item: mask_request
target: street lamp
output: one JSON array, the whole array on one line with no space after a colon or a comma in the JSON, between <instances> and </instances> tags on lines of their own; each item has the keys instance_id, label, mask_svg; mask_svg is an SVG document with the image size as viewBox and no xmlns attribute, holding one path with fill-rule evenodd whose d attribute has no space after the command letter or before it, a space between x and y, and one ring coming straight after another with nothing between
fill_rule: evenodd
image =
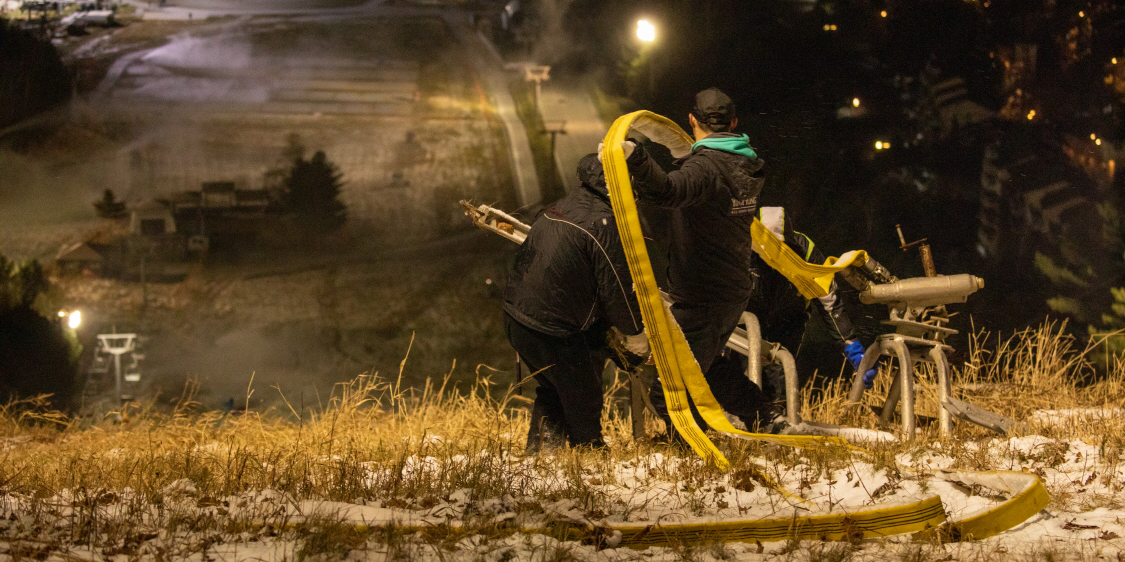
<instances>
[{"instance_id":1,"label":"street lamp","mask_svg":"<svg viewBox=\"0 0 1125 562\"><path fill-rule=\"evenodd\" d=\"M81 311L77 310L70 311L64 310L58 310L58 317L61 319L66 318L68 327L73 330L77 329L80 326L82 319Z\"/></svg>"},{"instance_id":2,"label":"street lamp","mask_svg":"<svg viewBox=\"0 0 1125 562\"><path fill-rule=\"evenodd\" d=\"M636 35L641 44L641 46L637 53L637 59L633 64L637 65L639 70L643 70L648 76L648 95L651 99L655 90L655 74L653 66L652 49L656 36L655 26L648 19L641 19L637 21Z\"/></svg>"},{"instance_id":3,"label":"street lamp","mask_svg":"<svg viewBox=\"0 0 1125 562\"><path fill-rule=\"evenodd\" d=\"M655 39L656 33L655 28L652 23L645 19L642 19L637 21L637 29L636 33L639 40L646 43L652 43Z\"/></svg>"}]
</instances>

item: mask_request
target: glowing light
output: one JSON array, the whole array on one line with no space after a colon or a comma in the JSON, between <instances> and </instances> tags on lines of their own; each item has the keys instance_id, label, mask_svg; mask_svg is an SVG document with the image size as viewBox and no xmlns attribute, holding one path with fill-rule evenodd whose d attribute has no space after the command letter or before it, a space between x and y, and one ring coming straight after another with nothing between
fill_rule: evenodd
<instances>
[{"instance_id":1,"label":"glowing light","mask_svg":"<svg viewBox=\"0 0 1125 562\"><path fill-rule=\"evenodd\" d=\"M656 35L655 27L647 20L642 19L637 22L637 36L641 41L648 42L654 42Z\"/></svg>"},{"instance_id":2,"label":"glowing light","mask_svg":"<svg viewBox=\"0 0 1125 562\"><path fill-rule=\"evenodd\" d=\"M1085 16L1084 11L1080 11L1078 14L1080 18L1086 17Z\"/></svg>"},{"instance_id":3,"label":"glowing light","mask_svg":"<svg viewBox=\"0 0 1125 562\"><path fill-rule=\"evenodd\" d=\"M67 314L65 310L61 310L58 312L58 316L61 318L66 316Z\"/></svg>"},{"instance_id":4,"label":"glowing light","mask_svg":"<svg viewBox=\"0 0 1125 562\"><path fill-rule=\"evenodd\" d=\"M1027 115L1027 119L1030 120L1034 119L1035 115L1036 117L1036 112L1035 110L1031 110Z\"/></svg>"},{"instance_id":5,"label":"glowing light","mask_svg":"<svg viewBox=\"0 0 1125 562\"><path fill-rule=\"evenodd\" d=\"M853 98L852 103L853 107L858 107L860 106L860 102L859 98Z\"/></svg>"},{"instance_id":6,"label":"glowing light","mask_svg":"<svg viewBox=\"0 0 1125 562\"><path fill-rule=\"evenodd\" d=\"M835 24L827 24L823 25L823 30L826 31L833 31L837 30L837 25Z\"/></svg>"},{"instance_id":7,"label":"glowing light","mask_svg":"<svg viewBox=\"0 0 1125 562\"><path fill-rule=\"evenodd\" d=\"M1093 140L1095 140L1097 138L1096 135L1097 134L1091 133L1090 135L1090 139Z\"/></svg>"},{"instance_id":8,"label":"glowing light","mask_svg":"<svg viewBox=\"0 0 1125 562\"><path fill-rule=\"evenodd\" d=\"M68 319L68 326L72 329L76 329L80 326L82 318L81 317L81 311L76 310L71 312Z\"/></svg>"},{"instance_id":9,"label":"glowing light","mask_svg":"<svg viewBox=\"0 0 1125 562\"><path fill-rule=\"evenodd\" d=\"M889 142L881 141L875 141L875 150L883 150L891 148L891 144Z\"/></svg>"},{"instance_id":10,"label":"glowing light","mask_svg":"<svg viewBox=\"0 0 1125 562\"><path fill-rule=\"evenodd\" d=\"M888 11L884 10L880 12L881 17L886 18L887 16L887 12Z\"/></svg>"},{"instance_id":11,"label":"glowing light","mask_svg":"<svg viewBox=\"0 0 1125 562\"><path fill-rule=\"evenodd\" d=\"M1117 64L1118 61L1116 57L1115 57L1111 59L1111 64Z\"/></svg>"},{"instance_id":12,"label":"glowing light","mask_svg":"<svg viewBox=\"0 0 1125 562\"><path fill-rule=\"evenodd\" d=\"M1100 139L1096 139L1095 142L1095 144L1099 146L1102 144L1102 140Z\"/></svg>"}]
</instances>

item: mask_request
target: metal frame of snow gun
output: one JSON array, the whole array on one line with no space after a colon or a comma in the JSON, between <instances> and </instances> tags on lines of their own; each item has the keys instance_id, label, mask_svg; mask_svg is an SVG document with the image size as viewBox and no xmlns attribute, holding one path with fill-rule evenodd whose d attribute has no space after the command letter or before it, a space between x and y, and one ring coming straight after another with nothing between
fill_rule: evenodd
<instances>
[{"instance_id":1,"label":"metal frame of snow gun","mask_svg":"<svg viewBox=\"0 0 1125 562\"><path fill-rule=\"evenodd\" d=\"M798 374L794 357L788 350L779 344L770 343L761 338L760 326L756 316L749 312L743 312L738 326L727 342L726 347L747 357L747 377L759 387L763 388L762 360L766 359L768 364L779 363L784 373L786 409L786 420L791 426L800 423L800 395ZM763 352L763 343L767 345L767 351Z\"/></svg>"},{"instance_id":2,"label":"metal frame of snow gun","mask_svg":"<svg viewBox=\"0 0 1125 562\"><path fill-rule=\"evenodd\" d=\"M968 274L943 276L935 274L927 246L923 245L927 272L934 272L934 276L898 279L872 259L853 265L843 278L860 291L860 300L865 304L886 304L890 310L890 318L882 323L895 327L895 333L881 335L866 351L857 371L849 397L851 403L860 405L865 391L861 374L874 367L881 357L885 356L897 363L898 369L880 414L880 426L888 428L897 405L901 403L901 425L904 438L911 439L915 433L915 364L922 363L934 365L938 390L939 432L946 437L951 437L953 416L1000 433L1010 432L1017 422L953 398L947 354L953 348L945 343L946 338L959 332L946 326L950 317L944 305L965 302L969 295L984 287L984 279Z\"/></svg>"}]
</instances>

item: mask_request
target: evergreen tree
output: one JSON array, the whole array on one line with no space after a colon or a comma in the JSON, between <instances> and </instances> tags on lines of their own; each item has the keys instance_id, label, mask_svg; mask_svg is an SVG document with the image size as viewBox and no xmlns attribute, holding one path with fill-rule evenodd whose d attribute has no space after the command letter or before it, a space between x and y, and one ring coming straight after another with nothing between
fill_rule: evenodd
<instances>
[{"instance_id":1,"label":"evergreen tree","mask_svg":"<svg viewBox=\"0 0 1125 562\"><path fill-rule=\"evenodd\" d=\"M71 405L78 392L78 359L81 349L73 332L68 332L53 314L44 314L36 310L36 302L48 289L47 279L39 263L33 260L20 264L13 263L0 256L0 400L15 398L27 398L50 393L52 406L62 409Z\"/></svg>"},{"instance_id":2,"label":"evergreen tree","mask_svg":"<svg viewBox=\"0 0 1125 562\"><path fill-rule=\"evenodd\" d=\"M296 160L285 184L287 209L294 217L299 225L310 234L323 234L331 232L342 226L346 219L346 207L338 199L342 184L342 175L334 164L328 161L323 151L317 151L309 161L301 157Z\"/></svg>"},{"instance_id":3,"label":"evergreen tree","mask_svg":"<svg viewBox=\"0 0 1125 562\"><path fill-rule=\"evenodd\" d=\"M125 203L117 200L111 189L105 189L103 196L100 200L93 203L98 216L104 218L115 219L127 217L128 213Z\"/></svg>"}]
</instances>

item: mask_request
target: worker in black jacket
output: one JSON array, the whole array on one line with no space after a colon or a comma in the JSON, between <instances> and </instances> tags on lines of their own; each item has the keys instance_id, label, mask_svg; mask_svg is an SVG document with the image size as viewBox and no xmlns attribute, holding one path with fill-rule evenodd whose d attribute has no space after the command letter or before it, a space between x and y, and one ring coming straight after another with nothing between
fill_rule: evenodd
<instances>
[{"instance_id":1,"label":"worker in black jacket","mask_svg":"<svg viewBox=\"0 0 1125 562\"><path fill-rule=\"evenodd\" d=\"M780 344L796 356L799 351L809 313L808 309L810 301L804 298L790 281L755 255L754 271L757 278L755 288L746 310L755 314L759 321L763 339ZM794 230L782 207L765 207L760 209L758 214L763 226L804 260L814 264L823 264L827 258L807 235ZM815 306L834 340L839 342L841 351L850 342L855 340L853 327L842 301L837 294L837 283L833 281L826 296L816 299Z\"/></svg>"},{"instance_id":2,"label":"worker in black jacket","mask_svg":"<svg viewBox=\"0 0 1125 562\"><path fill-rule=\"evenodd\" d=\"M534 374L539 386L533 407L527 446L528 452L561 445L564 439L572 445L601 446L602 373L609 350L606 343L607 330L618 330L635 366L648 354L648 343L632 281L610 204L603 171L596 154L590 154L579 161L578 176L581 186L541 212L517 254L504 294L505 329L510 342Z\"/></svg>"},{"instance_id":3,"label":"worker in black jacket","mask_svg":"<svg viewBox=\"0 0 1125 562\"><path fill-rule=\"evenodd\" d=\"M753 288L751 269L751 228L764 179L761 172L763 162L749 145L747 136L731 133L738 123L734 102L716 87L698 93L689 120L695 140L691 154L677 161L678 169L667 173L648 156L643 148L630 141L624 141L623 147L637 198L659 206L674 208L668 271L668 293L672 301L671 312L681 329L714 395L724 409L748 423L759 414L755 406L743 398L760 390L744 376L731 378L722 371L711 372L711 363L721 353L747 305ZM662 385L654 384L651 390L652 401L667 423L668 418ZM697 414L697 422L705 426Z\"/></svg>"},{"instance_id":4,"label":"worker in black jacket","mask_svg":"<svg viewBox=\"0 0 1125 562\"><path fill-rule=\"evenodd\" d=\"M781 345L795 356L799 353L809 315L809 302L786 277L755 256L752 270L755 277L755 286L745 311L754 313L758 320L763 340ZM856 369L865 347L856 339L852 323L837 292L837 283L833 281L826 296L816 299L815 306L831 335ZM759 209L758 216L764 227L808 263L823 264L826 258L823 253L807 235L794 230L782 207L764 207ZM737 398L744 403L739 408L744 411L754 408L759 410L758 422L771 423L775 413L782 409L773 403L783 390L783 374L775 364L764 370L762 393L752 392ZM747 362L745 356L728 349L715 362L713 369L726 372L725 377L745 377Z\"/></svg>"}]
</instances>

